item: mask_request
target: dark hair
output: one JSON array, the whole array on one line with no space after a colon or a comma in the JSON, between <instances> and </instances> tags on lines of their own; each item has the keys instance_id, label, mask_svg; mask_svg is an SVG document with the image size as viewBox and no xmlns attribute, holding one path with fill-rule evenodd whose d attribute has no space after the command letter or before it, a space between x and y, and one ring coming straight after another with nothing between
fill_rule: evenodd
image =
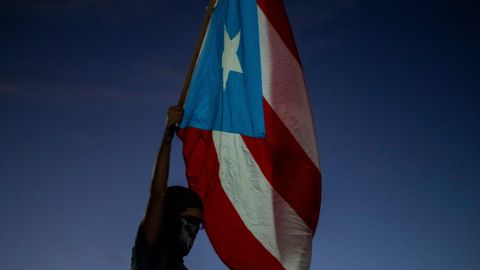
<instances>
[{"instance_id":1,"label":"dark hair","mask_svg":"<svg viewBox=\"0 0 480 270\"><path fill-rule=\"evenodd\" d=\"M180 186L171 186L167 188L166 209L167 215L176 215L182 212L188 208L198 208L203 210L203 204L201 199L198 194L190 189Z\"/></svg>"}]
</instances>

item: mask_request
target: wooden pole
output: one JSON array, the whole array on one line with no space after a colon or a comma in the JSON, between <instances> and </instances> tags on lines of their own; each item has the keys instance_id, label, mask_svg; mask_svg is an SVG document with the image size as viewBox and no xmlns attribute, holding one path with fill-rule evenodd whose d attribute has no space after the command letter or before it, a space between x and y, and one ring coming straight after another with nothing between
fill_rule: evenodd
<instances>
[{"instance_id":1,"label":"wooden pole","mask_svg":"<svg viewBox=\"0 0 480 270\"><path fill-rule=\"evenodd\" d=\"M182 91L178 103L179 106L183 106L186 98L191 81L194 69L196 65L198 58L208 26L212 13L216 3L216 0L210 0L203 23L202 24L199 38L197 41L193 56L185 79Z\"/></svg>"}]
</instances>

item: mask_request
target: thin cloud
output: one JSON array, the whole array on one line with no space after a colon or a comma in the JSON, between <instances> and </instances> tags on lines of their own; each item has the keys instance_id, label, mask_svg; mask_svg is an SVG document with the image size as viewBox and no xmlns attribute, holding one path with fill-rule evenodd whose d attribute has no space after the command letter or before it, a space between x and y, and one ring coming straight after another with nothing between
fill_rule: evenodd
<instances>
[{"instance_id":1,"label":"thin cloud","mask_svg":"<svg viewBox=\"0 0 480 270\"><path fill-rule=\"evenodd\" d=\"M335 2L340 6L346 8L352 8L356 6L358 4L359 0L336 0Z\"/></svg>"},{"instance_id":2,"label":"thin cloud","mask_svg":"<svg viewBox=\"0 0 480 270\"><path fill-rule=\"evenodd\" d=\"M111 104L136 104L151 105L166 101L175 104L180 94L184 80L186 67L177 63L168 64L152 58L146 57L136 61L123 69L106 75L101 83L91 80L88 73L71 80L69 74L75 70L68 71L64 77L56 70L48 72L48 76L43 76L40 80L20 75L19 80L11 80L7 78L0 78L0 97L12 97L31 100L42 103L61 105L66 104L106 103Z\"/></svg>"},{"instance_id":3,"label":"thin cloud","mask_svg":"<svg viewBox=\"0 0 480 270\"><path fill-rule=\"evenodd\" d=\"M175 102L175 96L180 94L165 92L142 91L142 89L130 89L112 88L100 86L74 85L53 85L26 85L22 86L16 85L15 87L9 86L0 86L0 96L7 96L31 100L52 105L63 105L99 103L112 104L154 104L166 100L171 102Z\"/></svg>"},{"instance_id":4,"label":"thin cloud","mask_svg":"<svg viewBox=\"0 0 480 270\"><path fill-rule=\"evenodd\" d=\"M19 88L17 84L13 83L0 82L0 94L19 94Z\"/></svg>"},{"instance_id":5,"label":"thin cloud","mask_svg":"<svg viewBox=\"0 0 480 270\"><path fill-rule=\"evenodd\" d=\"M338 39L323 37L319 37L311 39L303 46L304 52L305 54L316 53L319 51L325 51L330 49L335 48L341 45L341 43Z\"/></svg>"},{"instance_id":6,"label":"thin cloud","mask_svg":"<svg viewBox=\"0 0 480 270\"><path fill-rule=\"evenodd\" d=\"M115 254L106 254L104 257L105 260L110 263L117 265L123 265L121 266L127 265L128 262L129 264L129 259L126 258Z\"/></svg>"},{"instance_id":7,"label":"thin cloud","mask_svg":"<svg viewBox=\"0 0 480 270\"><path fill-rule=\"evenodd\" d=\"M335 20L341 15L344 10L355 7L359 2L359 0L335 0L333 1L314 1L306 3L302 1L293 1L288 3L287 7L287 11L291 18L295 19L292 23L299 27L303 31L311 30L312 27L317 27L322 26Z\"/></svg>"},{"instance_id":8,"label":"thin cloud","mask_svg":"<svg viewBox=\"0 0 480 270\"><path fill-rule=\"evenodd\" d=\"M95 20L95 21L107 24L116 25L124 23L125 18L132 16L142 16L153 12L152 6L156 2L152 0L135 1L123 0L66 0L21 0L19 1L12 1L4 3L0 3L0 14L31 15L53 19L80 22Z\"/></svg>"},{"instance_id":9,"label":"thin cloud","mask_svg":"<svg viewBox=\"0 0 480 270\"><path fill-rule=\"evenodd\" d=\"M112 6L114 2L113 0L71 0L67 1L61 0L45 0L41 1L37 0L21 0L19 1L15 1L4 3L2 6L6 9L25 10L48 11L71 11L80 10L88 8L99 9L108 8Z\"/></svg>"},{"instance_id":10,"label":"thin cloud","mask_svg":"<svg viewBox=\"0 0 480 270\"><path fill-rule=\"evenodd\" d=\"M328 31L323 31L341 17L347 9L353 8L359 4L359 0L333 0L329 1L318 1L305 3L301 1L288 1L287 9L295 35L301 42L304 46L303 50L309 54L313 53L314 54L319 50L326 50L340 46L342 44L341 37L338 36L338 33L332 33Z\"/></svg>"}]
</instances>

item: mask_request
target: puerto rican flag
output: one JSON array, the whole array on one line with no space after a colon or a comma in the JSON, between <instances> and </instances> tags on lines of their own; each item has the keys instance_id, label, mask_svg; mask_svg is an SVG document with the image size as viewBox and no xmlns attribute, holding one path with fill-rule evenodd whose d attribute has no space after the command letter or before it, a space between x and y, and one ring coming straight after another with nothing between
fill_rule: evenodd
<instances>
[{"instance_id":1,"label":"puerto rican flag","mask_svg":"<svg viewBox=\"0 0 480 270\"><path fill-rule=\"evenodd\" d=\"M315 134L308 97L302 73L302 68L282 0L217 0L195 69L184 108L184 116L178 133L184 143L183 149L189 186L199 194L205 205L205 227L211 243L223 262L231 269L309 269L312 250L312 238L318 222L321 196L321 179Z\"/></svg>"}]
</instances>

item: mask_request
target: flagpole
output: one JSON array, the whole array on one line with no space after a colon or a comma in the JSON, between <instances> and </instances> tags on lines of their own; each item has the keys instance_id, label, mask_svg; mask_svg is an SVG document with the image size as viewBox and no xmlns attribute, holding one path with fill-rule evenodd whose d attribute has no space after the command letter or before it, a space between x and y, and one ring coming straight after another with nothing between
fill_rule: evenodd
<instances>
[{"instance_id":1,"label":"flagpole","mask_svg":"<svg viewBox=\"0 0 480 270\"><path fill-rule=\"evenodd\" d=\"M181 95L180 95L178 103L179 106L183 106L186 98L191 81L194 69L199 55L208 26L212 13L216 3L216 0L210 0L203 23L202 24L199 38L197 41L193 56L185 79Z\"/></svg>"}]
</instances>

